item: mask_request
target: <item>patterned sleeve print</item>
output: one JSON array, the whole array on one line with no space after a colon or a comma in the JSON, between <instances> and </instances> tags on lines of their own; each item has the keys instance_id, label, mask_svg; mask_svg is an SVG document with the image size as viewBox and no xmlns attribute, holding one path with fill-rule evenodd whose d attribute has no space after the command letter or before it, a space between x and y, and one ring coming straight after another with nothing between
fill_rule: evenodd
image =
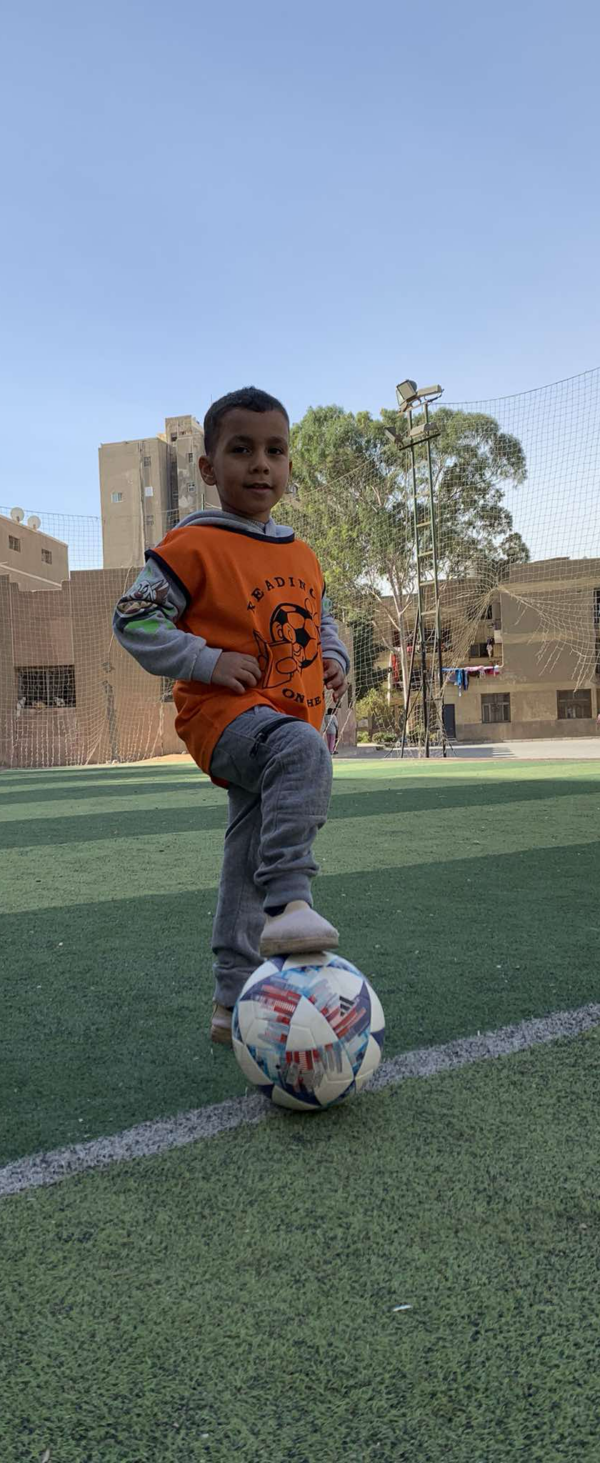
<instances>
[{"instance_id":1,"label":"patterned sleeve print","mask_svg":"<svg viewBox=\"0 0 600 1463\"><path fill-rule=\"evenodd\" d=\"M185 607L184 597L174 585L170 585L155 564L149 560L132 586L126 590L118 602L115 613L119 628L123 633L144 634L157 634L161 628L171 630Z\"/></svg>"},{"instance_id":2,"label":"patterned sleeve print","mask_svg":"<svg viewBox=\"0 0 600 1463\"><path fill-rule=\"evenodd\" d=\"M178 628L177 622L184 613L186 602L184 591L150 558L132 586L125 590L114 609L113 628L116 640L147 672L177 680L198 680L208 683L221 650L215 647L208 647L206 639Z\"/></svg>"}]
</instances>

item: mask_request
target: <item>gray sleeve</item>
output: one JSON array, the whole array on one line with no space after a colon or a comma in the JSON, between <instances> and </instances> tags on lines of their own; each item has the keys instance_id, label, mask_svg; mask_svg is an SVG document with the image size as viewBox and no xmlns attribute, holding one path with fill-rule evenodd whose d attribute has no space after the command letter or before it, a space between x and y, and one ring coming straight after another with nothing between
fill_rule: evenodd
<instances>
[{"instance_id":1,"label":"gray sleeve","mask_svg":"<svg viewBox=\"0 0 600 1463\"><path fill-rule=\"evenodd\" d=\"M153 674L186 681L193 680L210 683L216 663L222 653L221 649L208 646L204 638L177 628L177 622L186 608L185 594L164 569L149 559L132 586L126 590L118 602L113 617L113 628L116 640L147 671Z\"/></svg>"},{"instance_id":2,"label":"gray sleeve","mask_svg":"<svg viewBox=\"0 0 600 1463\"><path fill-rule=\"evenodd\" d=\"M336 660L347 675L350 668L350 659L347 651L339 635L336 622L328 609L323 609L321 617L321 640L323 657Z\"/></svg>"}]
</instances>

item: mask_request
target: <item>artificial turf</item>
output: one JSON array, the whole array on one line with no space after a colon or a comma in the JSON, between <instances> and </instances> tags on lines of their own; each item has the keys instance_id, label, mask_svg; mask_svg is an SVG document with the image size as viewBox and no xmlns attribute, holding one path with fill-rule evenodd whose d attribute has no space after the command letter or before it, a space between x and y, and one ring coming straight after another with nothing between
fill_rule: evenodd
<instances>
[{"instance_id":1,"label":"artificial turf","mask_svg":"<svg viewBox=\"0 0 600 1463\"><path fill-rule=\"evenodd\" d=\"M212 1051L206 1033L212 986L210 936L226 812L224 795L192 768L138 768L4 774L0 782L3 908L2 1126L0 1160L116 1131L142 1120L200 1106L242 1092L244 1082L228 1053ZM562 762L555 764L339 764L330 819L318 842L322 871L317 887L318 907L342 929L342 951L372 978L385 1004L388 1054L598 999L598 889L600 885L600 767Z\"/></svg>"},{"instance_id":2,"label":"artificial turf","mask_svg":"<svg viewBox=\"0 0 600 1463\"><path fill-rule=\"evenodd\" d=\"M379 1092L317 1120L288 1115L177 1151L7 1199L0 1205L0 1238L4 1278L3 1329L11 1344L0 1349L0 1456L4 1463L30 1463L48 1453L52 1463L232 1463L516 1463L595 1463L599 1456L600 1374L598 1368L600 1225L597 1124L600 1095L600 1033Z\"/></svg>"}]
</instances>

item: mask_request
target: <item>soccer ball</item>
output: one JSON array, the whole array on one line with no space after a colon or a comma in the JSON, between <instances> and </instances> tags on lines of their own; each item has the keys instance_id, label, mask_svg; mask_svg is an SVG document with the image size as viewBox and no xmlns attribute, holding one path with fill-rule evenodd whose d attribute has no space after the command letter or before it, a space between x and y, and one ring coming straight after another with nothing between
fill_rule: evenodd
<instances>
[{"instance_id":1,"label":"soccer ball","mask_svg":"<svg viewBox=\"0 0 600 1463\"><path fill-rule=\"evenodd\" d=\"M303 964L298 957L275 957L262 964L245 984L235 1007L232 1024L233 1048L239 1064L248 1081L282 1107L302 1111L320 1111L361 1090L380 1064L386 1022L380 1000L366 978L350 963L335 953L322 953Z\"/></svg>"},{"instance_id":2,"label":"soccer ball","mask_svg":"<svg viewBox=\"0 0 600 1463\"><path fill-rule=\"evenodd\" d=\"M270 628L273 642L290 647L294 656L298 661L301 670L311 665L317 657L320 643L318 633L309 610L292 603L279 604L271 617Z\"/></svg>"}]
</instances>

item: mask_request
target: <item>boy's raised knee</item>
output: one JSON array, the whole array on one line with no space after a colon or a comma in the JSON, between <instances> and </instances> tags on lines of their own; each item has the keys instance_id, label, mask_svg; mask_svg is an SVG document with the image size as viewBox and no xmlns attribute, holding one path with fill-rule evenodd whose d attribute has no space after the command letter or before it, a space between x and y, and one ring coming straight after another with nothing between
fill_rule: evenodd
<instances>
[{"instance_id":1,"label":"boy's raised knee","mask_svg":"<svg viewBox=\"0 0 600 1463\"><path fill-rule=\"evenodd\" d=\"M332 775L331 757L325 741L319 732L307 722L286 723L285 752L287 756L293 755L306 770L307 775L312 779L316 778L330 780Z\"/></svg>"},{"instance_id":2,"label":"boy's raised knee","mask_svg":"<svg viewBox=\"0 0 600 1463\"><path fill-rule=\"evenodd\" d=\"M320 733L310 723L299 720L285 724L290 734L290 740L300 748L304 748L308 753L318 757L327 752L326 744Z\"/></svg>"}]
</instances>

